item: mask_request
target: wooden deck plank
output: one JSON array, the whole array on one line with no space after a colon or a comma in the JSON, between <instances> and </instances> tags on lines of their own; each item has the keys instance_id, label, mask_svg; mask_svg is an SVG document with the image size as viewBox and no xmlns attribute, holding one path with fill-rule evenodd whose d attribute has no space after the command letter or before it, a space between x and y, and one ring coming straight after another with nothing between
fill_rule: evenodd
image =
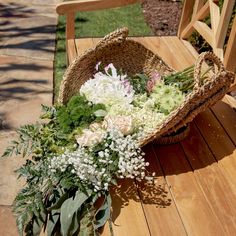
<instances>
[{"instance_id":1,"label":"wooden deck plank","mask_svg":"<svg viewBox=\"0 0 236 236\"><path fill-rule=\"evenodd\" d=\"M142 236L149 236L150 234L149 230L144 213L142 208L141 201L138 194L136 185L134 181L130 180L123 180L119 181L119 185L111 190L112 202L112 226L114 235L119 235ZM104 232L107 236L109 232Z\"/></svg>"},{"instance_id":2,"label":"wooden deck plank","mask_svg":"<svg viewBox=\"0 0 236 236\"><path fill-rule=\"evenodd\" d=\"M135 38L133 39L139 42L156 54L172 68L178 70L182 68L179 61L174 58L171 51L168 46L161 38L162 37L145 37L141 38Z\"/></svg>"},{"instance_id":3,"label":"wooden deck plank","mask_svg":"<svg viewBox=\"0 0 236 236\"><path fill-rule=\"evenodd\" d=\"M218 217L223 227L228 235L233 235L236 231L236 195L227 179L224 175L222 171L201 135L199 131L196 126L192 123L190 134L188 138L181 142L182 146L195 175L196 179L201 187L208 202L216 216Z\"/></svg>"},{"instance_id":4,"label":"wooden deck plank","mask_svg":"<svg viewBox=\"0 0 236 236\"><path fill-rule=\"evenodd\" d=\"M156 172L155 182L154 185L148 184L145 180L138 184L139 188L138 189L142 201L143 207L146 217L150 231L151 235L161 235L170 236L174 235L178 236L187 235L181 219L177 210L174 200L173 200L159 163L153 149L152 144L150 144L143 148L145 154L145 158L150 164L146 169L151 173Z\"/></svg>"},{"instance_id":5,"label":"wooden deck plank","mask_svg":"<svg viewBox=\"0 0 236 236\"><path fill-rule=\"evenodd\" d=\"M85 51L93 47L94 45L92 38L79 38L81 39L76 39L75 42L78 55L78 56L82 55Z\"/></svg>"},{"instance_id":6,"label":"wooden deck plank","mask_svg":"<svg viewBox=\"0 0 236 236\"><path fill-rule=\"evenodd\" d=\"M187 232L187 234L199 236L200 235L217 235L221 236L225 234L220 222L213 212L206 199L199 185L196 180L191 168L186 160L185 155L180 144L172 145L159 147L155 145L155 150L159 159L165 175L168 184L170 188L179 212Z\"/></svg>"},{"instance_id":7,"label":"wooden deck plank","mask_svg":"<svg viewBox=\"0 0 236 236\"><path fill-rule=\"evenodd\" d=\"M195 60L195 58L189 50L187 49L179 38L174 36L168 37L169 36L165 36L161 37L142 37L138 38L134 37L134 41L135 40L141 43L156 54L160 56L169 66L176 70L181 70L191 65L192 65ZM178 53L178 56L174 57L173 55L176 55L176 50L181 53Z\"/></svg>"},{"instance_id":8,"label":"wooden deck plank","mask_svg":"<svg viewBox=\"0 0 236 236\"><path fill-rule=\"evenodd\" d=\"M210 110L201 113L195 118L195 122L200 131L200 132L206 141L211 151L217 160L219 166L221 166L224 171L224 174L232 186L236 194L236 184L235 180L236 172L236 151L235 146L223 128L214 115Z\"/></svg>"},{"instance_id":9,"label":"wooden deck plank","mask_svg":"<svg viewBox=\"0 0 236 236\"><path fill-rule=\"evenodd\" d=\"M181 70L193 65L194 64L196 60L194 56L192 54L186 47L181 40L177 37L170 36L168 37L161 37L161 39L165 41L168 46L169 46L172 53L172 57L174 57L175 59L179 58L177 59L181 62L180 64L181 68L180 68ZM177 51L178 53L178 54L176 53Z\"/></svg>"},{"instance_id":10,"label":"wooden deck plank","mask_svg":"<svg viewBox=\"0 0 236 236\"><path fill-rule=\"evenodd\" d=\"M226 102L228 102L227 98L222 99L224 100L218 102L211 108L217 118L220 122L235 145L236 145L236 111L232 109L232 107Z\"/></svg>"},{"instance_id":11,"label":"wooden deck plank","mask_svg":"<svg viewBox=\"0 0 236 236\"><path fill-rule=\"evenodd\" d=\"M95 46L98 42L100 42L102 38L94 38L92 39Z\"/></svg>"}]
</instances>

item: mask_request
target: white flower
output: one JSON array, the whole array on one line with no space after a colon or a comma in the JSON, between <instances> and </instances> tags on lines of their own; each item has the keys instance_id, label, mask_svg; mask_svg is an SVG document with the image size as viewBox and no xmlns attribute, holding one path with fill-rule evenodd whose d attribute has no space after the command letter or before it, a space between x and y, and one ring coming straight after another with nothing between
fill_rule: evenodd
<instances>
[{"instance_id":1,"label":"white flower","mask_svg":"<svg viewBox=\"0 0 236 236\"><path fill-rule=\"evenodd\" d=\"M125 136L118 130L113 129L108 132L105 138L105 142L107 141L111 144L103 149L102 149L97 153L93 151L93 148L88 148L79 146L77 150L73 152L66 151L62 155L53 157L49 164L52 175L58 171L65 172L69 169L84 185L92 187L94 191L108 190L108 187L113 183L115 178L128 178L141 180L145 178L145 168L148 164L144 161L142 150L138 147L137 142L138 141L136 135L129 135Z\"/></svg>"},{"instance_id":2,"label":"white flower","mask_svg":"<svg viewBox=\"0 0 236 236\"><path fill-rule=\"evenodd\" d=\"M81 146L93 146L103 141L104 138L106 133L104 130L100 129L96 130L97 131L92 131L88 129L84 129L82 134L81 135L77 135L75 136L77 143Z\"/></svg>"},{"instance_id":3,"label":"white flower","mask_svg":"<svg viewBox=\"0 0 236 236\"><path fill-rule=\"evenodd\" d=\"M81 86L80 90L80 94L85 96L88 101L90 101L95 104L101 103L103 104L108 108L115 104L129 104L133 101L134 91L131 85L127 83L126 79L125 81L126 75L119 75L114 67L115 66L111 66L106 70L110 69L112 73L111 75L107 73L108 74L104 74L100 72L99 72L94 75L94 78L87 81Z\"/></svg>"}]
</instances>

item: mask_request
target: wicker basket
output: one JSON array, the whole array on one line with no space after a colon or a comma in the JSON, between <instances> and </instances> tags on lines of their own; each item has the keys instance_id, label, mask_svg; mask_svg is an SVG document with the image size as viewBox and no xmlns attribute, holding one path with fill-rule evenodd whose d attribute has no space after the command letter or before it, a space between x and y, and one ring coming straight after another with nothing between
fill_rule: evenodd
<instances>
[{"instance_id":1,"label":"wicker basket","mask_svg":"<svg viewBox=\"0 0 236 236\"><path fill-rule=\"evenodd\" d=\"M153 71L157 71L162 75L168 74L175 71L165 64L162 59L139 43L127 38L128 34L128 28L122 28L106 36L93 48L87 51L81 56L73 61L73 62L68 68L65 74L61 85L59 97L59 102L65 104L73 95L77 94L82 84L93 76L95 65L100 61L105 65L111 63L118 69L122 68L125 72L129 74L143 73L150 75ZM226 71L221 61L213 53L207 52L200 55L195 64L194 75L195 84L192 92L188 94L183 104L180 105L177 109L170 113L163 123L157 127L156 126L155 132L150 133L141 141L140 145L142 146L155 139L159 139L165 135L164 143L168 143L168 141L174 140L175 142L184 137L188 134L185 129L184 134L177 135L173 138L168 135L187 125L199 113L211 106L223 97L229 88L234 79L234 74L230 72ZM207 60L211 61L214 65L214 69L212 72L210 77L201 84L200 75L203 63L203 62Z\"/></svg>"}]
</instances>

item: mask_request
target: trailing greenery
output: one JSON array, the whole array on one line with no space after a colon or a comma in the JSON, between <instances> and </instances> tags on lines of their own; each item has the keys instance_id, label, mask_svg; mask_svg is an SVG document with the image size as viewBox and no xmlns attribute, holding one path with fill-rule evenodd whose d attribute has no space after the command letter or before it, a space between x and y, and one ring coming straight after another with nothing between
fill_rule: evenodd
<instances>
[{"instance_id":1,"label":"trailing greenery","mask_svg":"<svg viewBox=\"0 0 236 236\"><path fill-rule=\"evenodd\" d=\"M94 121L100 120L102 118L95 115L96 111L105 110L105 106L101 104L89 104L84 97L78 95L71 98L67 105L58 105L54 107L43 106L43 113L41 117L45 122L32 125L25 125L18 130L18 141L12 141L12 145L6 149L3 155L5 157L14 154L24 156L22 157L32 156L31 160L28 159L24 165L17 170L18 175L26 180L26 186L19 192L14 201L13 206L13 210L17 217L16 221L20 235L24 232L26 236L39 235L43 227L47 226L47 235L62 235L69 236L78 235L78 231L82 235L86 235L90 227L96 236L96 230L104 224L110 216L110 210L111 200L108 192L104 192L105 196L103 203L100 208L95 211L91 206L101 195L101 191L98 195L89 189L80 181L69 168L68 171L51 173L49 170L50 160L53 156L63 154L65 149L75 151L75 141L74 136L79 127L84 127ZM90 225L93 219L87 217L92 210L91 217L95 217L94 225Z\"/></svg>"}]
</instances>

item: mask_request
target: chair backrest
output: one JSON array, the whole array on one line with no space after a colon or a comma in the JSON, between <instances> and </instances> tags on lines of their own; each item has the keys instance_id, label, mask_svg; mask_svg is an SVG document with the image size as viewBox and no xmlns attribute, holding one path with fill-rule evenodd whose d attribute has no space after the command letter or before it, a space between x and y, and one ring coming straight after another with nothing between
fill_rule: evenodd
<instances>
[{"instance_id":1,"label":"chair backrest","mask_svg":"<svg viewBox=\"0 0 236 236\"><path fill-rule=\"evenodd\" d=\"M139 0L79 0L75 1L69 1L61 3L56 7L56 10L59 15L66 15L66 39L73 39L75 36L75 21L74 23L75 17L75 13L79 11L89 11L100 10L119 7L128 5L133 4L139 2Z\"/></svg>"},{"instance_id":2,"label":"chair backrest","mask_svg":"<svg viewBox=\"0 0 236 236\"><path fill-rule=\"evenodd\" d=\"M235 71L236 67L236 18L234 17L233 21L231 21L233 12L235 5L235 0L226 0L222 1L210 0L185 0L181 19L178 32L178 36L182 39L188 39L193 32L196 31L205 39L212 48L214 53L222 60L226 68L231 71ZM203 21L208 17L210 17L210 26ZM229 31L229 27L232 29Z\"/></svg>"}]
</instances>

